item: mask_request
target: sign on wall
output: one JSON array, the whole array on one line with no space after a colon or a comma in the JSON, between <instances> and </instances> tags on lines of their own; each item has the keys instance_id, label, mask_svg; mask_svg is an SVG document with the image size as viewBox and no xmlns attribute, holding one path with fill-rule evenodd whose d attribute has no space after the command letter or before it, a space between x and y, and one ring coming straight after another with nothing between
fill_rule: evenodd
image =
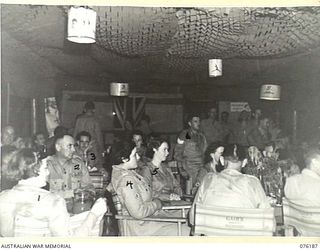
<instances>
[{"instance_id":1,"label":"sign on wall","mask_svg":"<svg viewBox=\"0 0 320 250\"><path fill-rule=\"evenodd\" d=\"M245 110L246 111L250 112L251 110L249 105L248 102L231 102L230 105L230 111L233 112L241 112Z\"/></svg>"}]
</instances>

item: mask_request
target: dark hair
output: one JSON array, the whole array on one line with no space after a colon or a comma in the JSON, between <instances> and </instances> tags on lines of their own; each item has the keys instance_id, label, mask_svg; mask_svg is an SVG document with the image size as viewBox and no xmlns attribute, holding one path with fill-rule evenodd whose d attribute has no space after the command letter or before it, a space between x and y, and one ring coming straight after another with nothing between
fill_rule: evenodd
<instances>
[{"instance_id":1,"label":"dark hair","mask_svg":"<svg viewBox=\"0 0 320 250\"><path fill-rule=\"evenodd\" d=\"M7 179L14 180L18 181L22 179L27 179L33 177L38 176L40 167L40 163L38 161L36 154L33 150L28 148L26 148L15 151L11 157L8 163L8 168L5 174L7 178Z\"/></svg>"},{"instance_id":2,"label":"dark hair","mask_svg":"<svg viewBox=\"0 0 320 250\"><path fill-rule=\"evenodd\" d=\"M264 144L264 149L267 147L273 147L274 151L276 149L275 144L275 142L271 141L267 142Z\"/></svg>"},{"instance_id":3,"label":"dark hair","mask_svg":"<svg viewBox=\"0 0 320 250\"><path fill-rule=\"evenodd\" d=\"M311 163L311 161L317 157L320 157L320 149L317 147L315 146L311 146L313 147L310 147L307 151L304 156L305 160L306 167L309 167Z\"/></svg>"},{"instance_id":4,"label":"dark hair","mask_svg":"<svg viewBox=\"0 0 320 250\"><path fill-rule=\"evenodd\" d=\"M143 137L143 134L141 130L133 130L131 133L131 137L132 139L134 135L141 135L139 136Z\"/></svg>"},{"instance_id":5,"label":"dark hair","mask_svg":"<svg viewBox=\"0 0 320 250\"><path fill-rule=\"evenodd\" d=\"M116 145L115 145L113 157L112 162L113 165L118 165L124 162L122 161L129 158L132 151L135 147L135 144L132 142L128 143L120 143Z\"/></svg>"},{"instance_id":6,"label":"dark hair","mask_svg":"<svg viewBox=\"0 0 320 250\"><path fill-rule=\"evenodd\" d=\"M43 135L45 138L47 136L46 133L40 131L38 132L37 132L33 135L32 140L33 142L37 140L37 136L39 135Z\"/></svg>"},{"instance_id":7,"label":"dark hair","mask_svg":"<svg viewBox=\"0 0 320 250\"><path fill-rule=\"evenodd\" d=\"M246 157L246 151L244 146L237 144L228 144L225 148L223 156L226 158L229 158L229 160L239 160L241 161L245 159ZM236 150L235 148L236 146Z\"/></svg>"},{"instance_id":8,"label":"dark hair","mask_svg":"<svg viewBox=\"0 0 320 250\"><path fill-rule=\"evenodd\" d=\"M238 161L239 159L237 151L238 150L238 146L235 144L230 144L226 146L224 151L223 155L226 160L234 161ZM236 153L235 151L235 147L237 147Z\"/></svg>"},{"instance_id":9,"label":"dark hair","mask_svg":"<svg viewBox=\"0 0 320 250\"><path fill-rule=\"evenodd\" d=\"M62 126L57 126L54 131L54 136L57 137L62 137L66 134L68 133L68 129L66 127Z\"/></svg>"},{"instance_id":10,"label":"dark hair","mask_svg":"<svg viewBox=\"0 0 320 250\"><path fill-rule=\"evenodd\" d=\"M150 158L151 159L152 159L154 155L154 150L152 149L158 149L164 142L168 144L169 146L169 144L165 139L158 137L156 138L152 138L147 145L146 154L145 152L146 157Z\"/></svg>"},{"instance_id":11,"label":"dark hair","mask_svg":"<svg viewBox=\"0 0 320 250\"><path fill-rule=\"evenodd\" d=\"M93 103L95 102L89 101L85 103L84 108L86 110L94 110L95 108L95 104Z\"/></svg>"},{"instance_id":12,"label":"dark hair","mask_svg":"<svg viewBox=\"0 0 320 250\"><path fill-rule=\"evenodd\" d=\"M229 116L229 112L225 111L224 110L221 114L221 116L225 114Z\"/></svg>"},{"instance_id":13,"label":"dark hair","mask_svg":"<svg viewBox=\"0 0 320 250\"><path fill-rule=\"evenodd\" d=\"M69 136L73 138L73 136L68 133L61 133L61 134L54 136L54 148L56 144L57 144L58 140L63 139L65 135L66 136Z\"/></svg>"},{"instance_id":14,"label":"dark hair","mask_svg":"<svg viewBox=\"0 0 320 250\"><path fill-rule=\"evenodd\" d=\"M151 120L149 115L145 114L144 114L141 119L141 120L145 120L147 123L150 123Z\"/></svg>"},{"instance_id":15,"label":"dark hair","mask_svg":"<svg viewBox=\"0 0 320 250\"><path fill-rule=\"evenodd\" d=\"M190 122L191 122L194 117L198 117L200 120L200 115L195 113L190 113L187 117L187 123Z\"/></svg>"},{"instance_id":16,"label":"dark hair","mask_svg":"<svg viewBox=\"0 0 320 250\"><path fill-rule=\"evenodd\" d=\"M215 153L216 150L220 147L225 147L223 143L219 141L215 142L212 142L207 148L205 152L204 158L204 162L205 164L211 162L212 160L211 153Z\"/></svg>"},{"instance_id":17,"label":"dark hair","mask_svg":"<svg viewBox=\"0 0 320 250\"><path fill-rule=\"evenodd\" d=\"M83 131L79 132L76 136L76 140L80 141L81 137L81 136L85 136L89 138L89 141L91 141L91 134L89 132L85 131Z\"/></svg>"}]
</instances>

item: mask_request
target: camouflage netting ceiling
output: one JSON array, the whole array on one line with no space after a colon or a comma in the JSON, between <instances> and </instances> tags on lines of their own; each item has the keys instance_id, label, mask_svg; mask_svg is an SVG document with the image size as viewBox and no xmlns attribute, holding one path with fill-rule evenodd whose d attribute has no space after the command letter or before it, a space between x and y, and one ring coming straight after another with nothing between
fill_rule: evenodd
<instances>
[{"instance_id":1,"label":"camouflage netting ceiling","mask_svg":"<svg viewBox=\"0 0 320 250\"><path fill-rule=\"evenodd\" d=\"M96 43L92 45L79 45L66 41L67 14L68 6L40 6L18 5L2 5L3 52L4 56L10 56L22 45L30 50L39 64L50 63L57 72L43 72L43 74L56 75L61 74L91 79L95 81L121 81L144 82L156 81L165 82L187 82L196 79L208 80L208 58L224 58L224 70L231 72L239 72L239 62L246 68L247 72L256 71L256 60L279 59L312 51L320 47L320 7L270 8L167 8L156 7L152 8L136 7L92 7L97 13L97 20ZM244 60L249 63L244 64Z\"/></svg>"}]
</instances>

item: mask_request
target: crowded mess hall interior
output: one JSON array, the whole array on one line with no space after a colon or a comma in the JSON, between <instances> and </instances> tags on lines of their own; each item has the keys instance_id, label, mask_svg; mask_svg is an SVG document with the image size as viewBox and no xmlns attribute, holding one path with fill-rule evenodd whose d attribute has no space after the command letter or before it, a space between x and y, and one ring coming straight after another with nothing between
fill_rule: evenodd
<instances>
[{"instance_id":1,"label":"crowded mess hall interior","mask_svg":"<svg viewBox=\"0 0 320 250\"><path fill-rule=\"evenodd\" d=\"M1 163L0 186L0 237L90 237L173 236L182 237L205 236L264 236L279 237L320 236L320 69L320 6L219 7L199 6L130 6L1 4Z\"/></svg>"}]
</instances>

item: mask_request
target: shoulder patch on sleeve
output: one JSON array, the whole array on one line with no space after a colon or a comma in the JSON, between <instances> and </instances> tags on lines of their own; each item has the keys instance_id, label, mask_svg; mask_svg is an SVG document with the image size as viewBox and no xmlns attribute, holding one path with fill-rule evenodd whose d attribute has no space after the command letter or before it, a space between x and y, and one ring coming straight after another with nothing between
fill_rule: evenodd
<instances>
[{"instance_id":1,"label":"shoulder patch on sleeve","mask_svg":"<svg viewBox=\"0 0 320 250\"><path fill-rule=\"evenodd\" d=\"M181 140L179 137L177 140L178 145L179 144L184 144L184 140Z\"/></svg>"}]
</instances>

